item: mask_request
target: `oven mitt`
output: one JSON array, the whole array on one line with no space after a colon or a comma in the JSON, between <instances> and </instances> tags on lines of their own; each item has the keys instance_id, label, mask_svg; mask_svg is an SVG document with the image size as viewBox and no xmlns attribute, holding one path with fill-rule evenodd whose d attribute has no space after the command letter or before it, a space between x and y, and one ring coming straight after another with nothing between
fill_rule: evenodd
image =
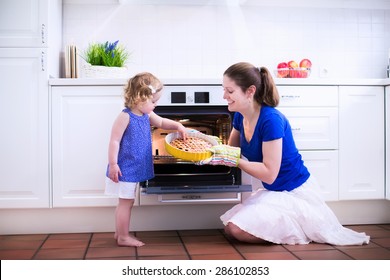
<instances>
[{"instance_id":1,"label":"oven mitt","mask_svg":"<svg viewBox=\"0 0 390 280\"><path fill-rule=\"evenodd\" d=\"M211 135L207 136L215 140L216 140L219 145L222 144L222 140L217 136L209 136Z\"/></svg>"},{"instance_id":2,"label":"oven mitt","mask_svg":"<svg viewBox=\"0 0 390 280\"><path fill-rule=\"evenodd\" d=\"M227 145L217 145L207 149L213 153L211 157L201 161L197 162L197 165L203 165L207 164L214 165L223 165L232 167L236 167L240 158L241 150L239 147L235 147Z\"/></svg>"}]
</instances>

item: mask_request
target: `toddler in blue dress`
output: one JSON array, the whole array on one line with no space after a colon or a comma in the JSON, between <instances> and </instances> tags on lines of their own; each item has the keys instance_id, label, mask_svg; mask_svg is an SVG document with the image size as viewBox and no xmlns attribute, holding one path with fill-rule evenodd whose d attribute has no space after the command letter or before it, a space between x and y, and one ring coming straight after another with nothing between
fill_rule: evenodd
<instances>
[{"instance_id":1,"label":"toddler in blue dress","mask_svg":"<svg viewBox=\"0 0 390 280\"><path fill-rule=\"evenodd\" d=\"M165 118L159 116L153 112L162 93L163 85L160 80L150 73L140 73L129 79L124 91L125 109L118 116L114 122L111 133L108 155L108 164L106 174L106 185L105 194L118 197L118 203L115 214L116 227L114 236L119 246L132 246L139 247L145 244L133 236L129 234L131 212L136 194L136 190L140 182L145 181L154 177L153 165L151 131L151 125L157 127L169 130L176 130L180 132L185 139L186 135L186 129L181 123Z\"/></svg>"}]
</instances>

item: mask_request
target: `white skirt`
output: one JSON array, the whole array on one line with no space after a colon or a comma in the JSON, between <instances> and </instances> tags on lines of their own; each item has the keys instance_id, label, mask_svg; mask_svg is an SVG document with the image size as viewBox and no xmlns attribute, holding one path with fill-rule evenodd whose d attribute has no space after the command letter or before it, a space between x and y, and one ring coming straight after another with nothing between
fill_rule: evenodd
<instances>
[{"instance_id":1,"label":"white skirt","mask_svg":"<svg viewBox=\"0 0 390 280\"><path fill-rule=\"evenodd\" d=\"M105 195L113 196L125 199L134 199L136 195L136 190L139 184L140 183L130 182L124 182L120 181L116 183L110 179L111 178L106 177Z\"/></svg>"},{"instance_id":2,"label":"white skirt","mask_svg":"<svg viewBox=\"0 0 390 280\"><path fill-rule=\"evenodd\" d=\"M270 242L278 244L307 244L311 242L324 243L335 245L357 245L368 244L370 237L363 233L359 233L342 226L333 212L326 204L320 195L318 183L314 179L310 178L303 185L289 192L287 191L280 192L264 190L259 190L255 192L247 199L243 203L236 205L221 216L222 223L226 226L229 222L234 224L243 230L257 237Z\"/></svg>"}]
</instances>

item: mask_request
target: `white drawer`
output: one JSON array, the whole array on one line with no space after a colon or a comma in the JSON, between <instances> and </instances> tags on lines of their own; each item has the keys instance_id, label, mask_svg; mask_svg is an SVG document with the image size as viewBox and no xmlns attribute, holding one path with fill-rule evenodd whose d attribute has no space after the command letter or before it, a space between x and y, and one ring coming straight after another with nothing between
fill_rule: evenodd
<instances>
[{"instance_id":1,"label":"white drawer","mask_svg":"<svg viewBox=\"0 0 390 280\"><path fill-rule=\"evenodd\" d=\"M321 107L311 108L292 108L284 107L282 108L278 108L289 120L293 133L297 148L301 150L309 150L328 149L326 150L338 149L338 108L334 107L329 107L325 108Z\"/></svg>"},{"instance_id":2,"label":"white drawer","mask_svg":"<svg viewBox=\"0 0 390 280\"><path fill-rule=\"evenodd\" d=\"M310 106L325 107L329 107L338 106L338 90L337 86L277 86L280 96L280 100L279 107L306 107Z\"/></svg>"}]
</instances>

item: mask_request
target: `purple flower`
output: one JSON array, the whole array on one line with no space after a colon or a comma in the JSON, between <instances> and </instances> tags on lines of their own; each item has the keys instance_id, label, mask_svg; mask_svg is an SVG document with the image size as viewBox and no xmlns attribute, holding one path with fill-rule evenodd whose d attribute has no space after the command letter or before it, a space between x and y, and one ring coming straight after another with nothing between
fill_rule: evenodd
<instances>
[{"instance_id":1,"label":"purple flower","mask_svg":"<svg viewBox=\"0 0 390 280\"><path fill-rule=\"evenodd\" d=\"M113 43L109 43L107 40L104 46L105 47L105 51L106 53L110 53L110 52L112 53L112 57L114 57L114 53L113 52L117 45L119 41L120 40L118 40Z\"/></svg>"}]
</instances>

